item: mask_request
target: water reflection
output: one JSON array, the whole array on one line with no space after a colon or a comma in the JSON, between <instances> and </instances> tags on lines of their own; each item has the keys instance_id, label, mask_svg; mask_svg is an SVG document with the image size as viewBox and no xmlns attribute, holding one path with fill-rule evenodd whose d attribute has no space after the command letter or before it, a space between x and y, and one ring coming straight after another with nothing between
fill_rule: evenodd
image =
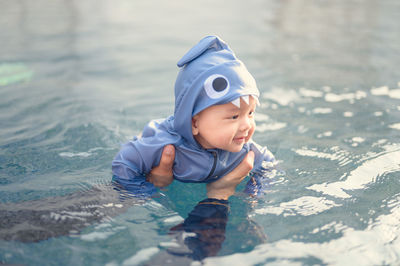
<instances>
[{"instance_id":1,"label":"water reflection","mask_svg":"<svg viewBox=\"0 0 400 266\"><path fill-rule=\"evenodd\" d=\"M78 234L83 229L95 223L110 221L115 216L124 212L133 205L138 204L142 204L146 201L143 199L126 195L127 193L120 193L118 187L110 184L87 189L61 197L53 197L37 200L14 203L0 204L0 238L8 241L35 242L46 240L50 238Z\"/></svg>"},{"instance_id":2,"label":"water reflection","mask_svg":"<svg viewBox=\"0 0 400 266\"><path fill-rule=\"evenodd\" d=\"M0 239L8 241L17 241L26 243L42 241L63 236L79 237L86 241L93 241L99 236L96 232L81 235L81 231L86 228L97 224L99 228L112 221L115 216L125 213L132 206L146 204L150 199L137 194L137 188L134 192L126 190L116 183L91 188L62 197L54 197L31 201L16 203L0 204ZM198 203L183 222L170 228L169 233L172 241L168 244L160 244L161 251L148 263L152 265L186 265L193 261L200 261L208 257L217 256L220 251L225 240L225 234L229 216L230 204L227 200L205 199ZM266 242L266 237L261 227L249 219L243 219L242 223L238 225L238 229L243 236L241 246L245 246L250 249L259 244ZM138 222L138 217L132 217L132 222ZM103 233L103 237L108 237L107 232Z\"/></svg>"}]
</instances>

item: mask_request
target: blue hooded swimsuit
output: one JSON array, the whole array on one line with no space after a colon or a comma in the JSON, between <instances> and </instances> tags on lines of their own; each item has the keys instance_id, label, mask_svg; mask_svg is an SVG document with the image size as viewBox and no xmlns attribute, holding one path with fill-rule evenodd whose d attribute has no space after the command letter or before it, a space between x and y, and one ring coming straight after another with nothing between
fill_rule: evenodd
<instances>
[{"instance_id":1,"label":"blue hooded swimsuit","mask_svg":"<svg viewBox=\"0 0 400 266\"><path fill-rule=\"evenodd\" d=\"M175 159L173 167L173 174L175 179L184 182L208 183L215 181L233 170L251 149L255 154L254 166L252 171L253 176L261 178L266 162L274 163L275 159L271 152L265 147L261 147L251 140L244 145L240 152L230 152L219 149L204 149L195 139L192 134L192 117L208 107L219 104L232 103L240 107L240 97L247 102L249 96L254 98L258 101L259 93L255 80L244 65L235 55L225 42L216 36L209 36L204 38L184 55L178 63L180 70L175 85L175 107L174 114L165 119L151 121L143 130L141 136L137 137L122 146L112 163L113 177L119 182L123 184L146 182L144 178L160 161L163 148L168 144L173 144L175 148Z\"/></svg>"}]
</instances>

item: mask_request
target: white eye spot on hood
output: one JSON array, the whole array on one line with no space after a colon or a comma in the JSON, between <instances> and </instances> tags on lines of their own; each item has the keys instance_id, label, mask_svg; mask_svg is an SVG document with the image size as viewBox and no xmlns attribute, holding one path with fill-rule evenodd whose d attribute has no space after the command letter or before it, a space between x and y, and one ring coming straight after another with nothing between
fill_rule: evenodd
<instances>
[{"instance_id":1,"label":"white eye spot on hood","mask_svg":"<svg viewBox=\"0 0 400 266\"><path fill-rule=\"evenodd\" d=\"M222 97L228 93L230 86L228 79L224 76L219 74L214 74L207 78L205 82L204 83L204 88L208 96L213 99L217 99Z\"/></svg>"}]
</instances>

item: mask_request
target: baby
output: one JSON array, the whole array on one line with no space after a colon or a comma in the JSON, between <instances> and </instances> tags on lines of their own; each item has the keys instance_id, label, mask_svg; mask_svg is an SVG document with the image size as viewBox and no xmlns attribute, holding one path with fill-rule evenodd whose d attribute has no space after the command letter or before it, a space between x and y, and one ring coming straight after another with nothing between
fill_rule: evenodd
<instances>
[{"instance_id":1,"label":"baby","mask_svg":"<svg viewBox=\"0 0 400 266\"><path fill-rule=\"evenodd\" d=\"M174 115L164 119L151 121L143 130L142 134L122 146L112 163L112 169L115 180L122 184L149 185L145 178L155 166L159 165L161 156L164 146L171 144L175 146L175 158L173 166L173 177L182 182L210 183L217 180L237 167L249 151L254 151L254 166L251 174L255 180L261 178L267 161L271 165L275 163L274 157L269 150L256 144L252 139L255 128L254 113L258 102L259 92L254 79L242 62L235 55L225 42L216 36L207 36L185 54L177 66L181 68L175 83L175 108Z\"/></svg>"}]
</instances>

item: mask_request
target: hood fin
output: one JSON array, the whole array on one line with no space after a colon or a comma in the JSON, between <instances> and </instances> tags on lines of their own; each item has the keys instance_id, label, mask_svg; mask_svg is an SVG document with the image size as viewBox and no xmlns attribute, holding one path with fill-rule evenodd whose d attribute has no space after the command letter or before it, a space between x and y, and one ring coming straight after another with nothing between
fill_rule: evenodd
<instances>
[{"instance_id":1,"label":"hood fin","mask_svg":"<svg viewBox=\"0 0 400 266\"><path fill-rule=\"evenodd\" d=\"M257 96L253 95L244 95L240 97L239 97L232 101L230 102L233 104L239 108L240 108L240 99L242 99L248 106L249 102L249 98L250 96L256 101L256 105L259 106L260 106L260 103Z\"/></svg>"},{"instance_id":2,"label":"hood fin","mask_svg":"<svg viewBox=\"0 0 400 266\"><path fill-rule=\"evenodd\" d=\"M251 95L256 102L256 105L259 106L260 106L260 103L258 97L254 95Z\"/></svg>"},{"instance_id":3,"label":"hood fin","mask_svg":"<svg viewBox=\"0 0 400 266\"><path fill-rule=\"evenodd\" d=\"M249 105L249 95L245 95L241 97L246 104Z\"/></svg>"},{"instance_id":4,"label":"hood fin","mask_svg":"<svg viewBox=\"0 0 400 266\"><path fill-rule=\"evenodd\" d=\"M177 65L178 67L182 67L188 63L189 63L195 59L200 56L206 51L209 49L213 48L216 50L220 50L225 49L230 50L230 49L225 42L218 37L216 36L208 36L204 38L201 41L191 49L178 61Z\"/></svg>"},{"instance_id":5,"label":"hood fin","mask_svg":"<svg viewBox=\"0 0 400 266\"><path fill-rule=\"evenodd\" d=\"M233 104L240 109L240 97L238 98L237 98L234 100L230 102Z\"/></svg>"}]
</instances>

